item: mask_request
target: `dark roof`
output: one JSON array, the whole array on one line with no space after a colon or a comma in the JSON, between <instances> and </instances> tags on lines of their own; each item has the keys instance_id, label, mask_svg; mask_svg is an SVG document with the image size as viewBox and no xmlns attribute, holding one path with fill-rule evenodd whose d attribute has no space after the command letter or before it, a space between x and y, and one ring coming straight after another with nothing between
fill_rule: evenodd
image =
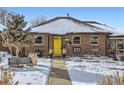
<instances>
[{"instance_id":1,"label":"dark roof","mask_svg":"<svg viewBox=\"0 0 124 93\"><path fill-rule=\"evenodd\" d=\"M124 35L115 35L113 36L108 36L111 37L124 37Z\"/></svg>"}]
</instances>

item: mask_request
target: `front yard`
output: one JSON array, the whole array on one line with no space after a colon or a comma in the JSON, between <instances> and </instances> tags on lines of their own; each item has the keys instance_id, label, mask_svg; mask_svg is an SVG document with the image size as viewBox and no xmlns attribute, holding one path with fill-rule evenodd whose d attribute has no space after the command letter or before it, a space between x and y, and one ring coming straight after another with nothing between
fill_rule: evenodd
<instances>
[{"instance_id":1,"label":"front yard","mask_svg":"<svg viewBox=\"0 0 124 93\"><path fill-rule=\"evenodd\" d=\"M26 66L21 68L12 68L11 71L12 71L14 76L13 77L13 85L16 81L20 82L17 84L26 85L44 85L48 84L48 79L50 72L51 63L50 59L45 59L39 58L38 61L37 65L32 67L27 66L26 68Z\"/></svg>"},{"instance_id":2,"label":"front yard","mask_svg":"<svg viewBox=\"0 0 124 93\"><path fill-rule=\"evenodd\" d=\"M94 57L88 56L86 57L68 57L64 59L66 67L70 77L71 81L73 85L94 85L99 84L99 79L100 81L101 77L109 75L114 75L117 71L121 74L120 75L124 74L124 64L123 62L115 61L111 58L104 56L98 57ZM8 64L8 58L12 57L10 56L12 55L5 53L7 52L0 52L1 59L0 66L1 66L5 69L9 69L11 72L13 78L12 79L12 83L10 84L16 84L14 83L18 82L18 85L48 85L49 78L51 67L51 59L43 58L38 58L38 60L37 65L36 65L32 67L24 65L23 67L10 67ZM55 62L58 64L59 64L59 62ZM0 76L1 78L1 73ZM59 75L58 77L60 78Z\"/></svg>"},{"instance_id":3,"label":"front yard","mask_svg":"<svg viewBox=\"0 0 124 93\"><path fill-rule=\"evenodd\" d=\"M50 73L51 63L51 59L39 58L36 66L31 67L29 66L20 67L16 68L12 67L10 69L13 79L12 80L12 84L16 84L14 83L18 82L18 85L44 85L48 84L48 78ZM0 66L4 67L4 69L8 69L9 67L7 58L10 57L11 57L11 56L5 53L2 53L0 54L5 56L3 57L2 58L2 62L1 60Z\"/></svg>"},{"instance_id":4,"label":"front yard","mask_svg":"<svg viewBox=\"0 0 124 93\"><path fill-rule=\"evenodd\" d=\"M91 85L95 85L99 83L100 79L104 76L110 75L114 75L117 71L121 74L124 74L124 64L123 62L115 61L111 58L107 57L100 57L86 58L74 57L70 57L65 59L66 66L70 76L73 85L86 85L90 84Z\"/></svg>"}]
</instances>

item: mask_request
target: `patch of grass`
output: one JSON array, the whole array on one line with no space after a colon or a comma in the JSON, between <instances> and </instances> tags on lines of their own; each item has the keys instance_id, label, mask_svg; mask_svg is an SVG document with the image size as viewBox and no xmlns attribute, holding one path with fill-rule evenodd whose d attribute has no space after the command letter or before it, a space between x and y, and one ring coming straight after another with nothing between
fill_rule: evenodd
<instances>
[{"instance_id":1,"label":"patch of grass","mask_svg":"<svg viewBox=\"0 0 124 93\"><path fill-rule=\"evenodd\" d=\"M10 72L6 71L1 73L3 73L3 77L2 75L3 78L0 80L0 85L10 85L12 80L12 76Z\"/></svg>"},{"instance_id":2,"label":"patch of grass","mask_svg":"<svg viewBox=\"0 0 124 93\"><path fill-rule=\"evenodd\" d=\"M98 81L98 85L124 85L124 75L120 76L119 72L116 72L115 75L111 75L99 77Z\"/></svg>"}]
</instances>

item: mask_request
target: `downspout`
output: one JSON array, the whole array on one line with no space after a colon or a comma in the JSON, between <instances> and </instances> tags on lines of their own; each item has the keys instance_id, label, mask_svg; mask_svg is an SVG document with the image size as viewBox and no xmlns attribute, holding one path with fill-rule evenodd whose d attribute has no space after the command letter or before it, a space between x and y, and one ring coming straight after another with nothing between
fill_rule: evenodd
<instances>
[{"instance_id":1,"label":"downspout","mask_svg":"<svg viewBox=\"0 0 124 93\"><path fill-rule=\"evenodd\" d=\"M116 37L115 40L116 44L115 42L116 46L116 56L117 54L117 37L115 36Z\"/></svg>"},{"instance_id":2,"label":"downspout","mask_svg":"<svg viewBox=\"0 0 124 93\"><path fill-rule=\"evenodd\" d=\"M48 36L48 46L47 57L49 54L49 47L50 49L49 44L50 46L49 42L50 44L49 39L49 34Z\"/></svg>"},{"instance_id":3,"label":"downspout","mask_svg":"<svg viewBox=\"0 0 124 93\"><path fill-rule=\"evenodd\" d=\"M106 43L106 48L105 55L108 55L108 41L109 37L107 33L106 38L106 40L105 45Z\"/></svg>"}]
</instances>

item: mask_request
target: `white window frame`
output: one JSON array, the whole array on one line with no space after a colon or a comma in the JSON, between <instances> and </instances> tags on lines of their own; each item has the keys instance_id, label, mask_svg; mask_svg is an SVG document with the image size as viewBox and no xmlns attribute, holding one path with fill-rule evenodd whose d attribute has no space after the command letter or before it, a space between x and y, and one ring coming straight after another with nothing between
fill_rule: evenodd
<instances>
[{"instance_id":1,"label":"white window frame","mask_svg":"<svg viewBox=\"0 0 124 93\"><path fill-rule=\"evenodd\" d=\"M34 45L43 45L44 41L43 40L43 36L42 35L38 35L34 37ZM39 44L35 43L35 39L38 37L42 37L42 44Z\"/></svg>"},{"instance_id":2,"label":"white window frame","mask_svg":"<svg viewBox=\"0 0 124 93\"><path fill-rule=\"evenodd\" d=\"M90 38L90 45L99 45L99 35L91 35ZM98 37L98 39L97 44L93 44L91 43L92 41L92 37Z\"/></svg>"},{"instance_id":3,"label":"white window frame","mask_svg":"<svg viewBox=\"0 0 124 93\"><path fill-rule=\"evenodd\" d=\"M81 36L73 36L72 39L72 44L75 45L81 45ZM80 43L78 44L74 44L73 41L75 37L79 37L80 39Z\"/></svg>"}]
</instances>

